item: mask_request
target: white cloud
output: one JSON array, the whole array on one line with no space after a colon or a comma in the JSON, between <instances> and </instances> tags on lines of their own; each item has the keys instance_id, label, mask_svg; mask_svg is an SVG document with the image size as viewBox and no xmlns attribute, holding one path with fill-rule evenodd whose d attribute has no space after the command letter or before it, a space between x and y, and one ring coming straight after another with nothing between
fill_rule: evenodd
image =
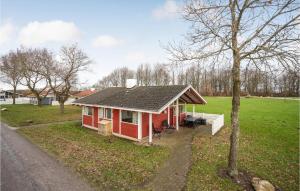
<instances>
[{"instance_id":1,"label":"white cloud","mask_svg":"<svg viewBox=\"0 0 300 191\"><path fill-rule=\"evenodd\" d=\"M98 48L101 47L111 47L119 45L123 42L122 41L112 36L106 35L101 35L97 37L93 40L92 44L93 46Z\"/></svg>"},{"instance_id":2,"label":"white cloud","mask_svg":"<svg viewBox=\"0 0 300 191\"><path fill-rule=\"evenodd\" d=\"M131 62L144 62L146 59L145 54L142 52L137 51L135 52L129 52L126 57L127 60Z\"/></svg>"},{"instance_id":3,"label":"white cloud","mask_svg":"<svg viewBox=\"0 0 300 191\"><path fill-rule=\"evenodd\" d=\"M0 26L0 45L5 43L9 41L11 38L14 31L14 27L10 22L6 22L6 23Z\"/></svg>"},{"instance_id":4,"label":"white cloud","mask_svg":"<svg viewBox=\"0 0 300 191\"><path fill-rule=\"evenodd\" d=\"M22 28L19 34L19 39L21 44L30 46L31 45L35 45L44 43L49 42L63 42L78 41L81 35L79 30L73 22L66 22L59 20L53 20L55 21L41 22L36 21L28 23L25 27Z\"/></svg>"},{"instance_id":5,"label":"white cloud","mask_svg":"<svg viewBox=\"0 0 300 191\"><path fill-rule=\"evenodd\" d=\"M153 10L152 14L154 17L155 18L159 20L165 19L169 19L176 18L179 10L179 5L175 2L177 1L171 0L166 0L164 4L164 5L159 7L154 10Z\"/></svg>"}]
</instances>

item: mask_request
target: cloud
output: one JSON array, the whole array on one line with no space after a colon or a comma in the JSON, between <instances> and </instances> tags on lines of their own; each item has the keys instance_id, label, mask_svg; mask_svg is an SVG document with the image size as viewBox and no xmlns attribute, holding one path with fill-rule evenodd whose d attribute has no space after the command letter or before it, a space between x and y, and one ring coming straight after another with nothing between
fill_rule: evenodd
<instances>
[{"instance_id":1,"label":"cloud","mask_svg":"<svg viewBox=\"0 0 300 191\"><path fill-rule=\"evenodd\" d=\"M11 38L15 28L10 22L8 22L4 23L4 24L0 26L0 45L1 45L9 41Z\"/></svg>"},{"instance_id":2,"label":"cloud","mask_svg":"<svg viewBox=\"0 0 300 191\"><path fill-rule=\"evenodd\" d=\"M94 47L98 47L96 48L103 47L113 47L121 44L122 42L122 41L112 36L106 35L101 35L97 37L93 40L92 45Z\"/></svg>"},{"instance_id":3,"label":"cloud","mask_svg":"<svg viewBox=\"0 0 300 191\"><path fill-rule=\"evenodd\" d=\"M177 17L179 9L179 5L173 0L166 0L164 4L164 5L161 6L154 9L152 13L153 17L159 20L166 19L172 19Z\"/></svg>"},{"instance_id":4,"label":"cloud","mask_svg":"<svg viewBox=\"0 0 300 191\"><path fill-rule=\"evenodd\" d=\"M28 23L25 27L22 28L19 34L19 39L21 44L29 46L34 45L50 42L65 42L76 41L80 38L81 34L79 30L73 22L66 22L59 20L53 20L55 21L41 22L36 21Z\"/></svg>"},{"instance_id":5,"label":"cloud","mask_svg":"<svg viewBox=\"0 0 300 191\"><path fill-rule=\"evenodd\" d=\"M126 57L126 60L133 62L144 62L146 60L145 55L143 52L135 51L137 52L129 52Z\"/></svg>"}]
</instances>

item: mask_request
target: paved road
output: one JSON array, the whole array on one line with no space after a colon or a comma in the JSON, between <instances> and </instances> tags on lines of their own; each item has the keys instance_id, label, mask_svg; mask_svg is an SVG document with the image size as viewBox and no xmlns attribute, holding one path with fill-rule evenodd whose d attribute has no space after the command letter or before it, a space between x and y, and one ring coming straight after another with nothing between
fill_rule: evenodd
<instances>
[{"instance_id":1,"label":"paved road","mask_svg":"<svg viewBox=\"0 0 300 191\"><path fill-rule=\"evenodd\" d=\"M90 186L53 158L48 155L37 147L18 134L13 130L9 129L5 124L1 123L1 191L34 191L36 190L41 191L50 190L61 191L79 191L92 190Z\"/></svg>"}]
</instances>

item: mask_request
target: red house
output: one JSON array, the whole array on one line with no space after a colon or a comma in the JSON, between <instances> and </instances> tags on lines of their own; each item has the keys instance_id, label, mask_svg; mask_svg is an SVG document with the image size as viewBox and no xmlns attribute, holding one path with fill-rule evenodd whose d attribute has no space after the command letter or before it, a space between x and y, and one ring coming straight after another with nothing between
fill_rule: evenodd
<instances>
[{"instance_id":1,"label":"red house","mask_svg":"<svg viewBox=\"0 0 300 191\"><path fill-rule=\"evenodd\" d=\"M78 100L73 103L82 106L82 126L96 130L99 130L101 122L105 121L110 123L111 129L111 133L116 136L136 141L139 141L148 136L150 144L152 141L153 131L153 127L160 127L164 121L178 130L185 117L185 104L205 104L206 102L196 90L192 86L178 85L174 85L170 86L135 86L130 88L122 87L110 87Z\"/></svg>"}]
</instances>

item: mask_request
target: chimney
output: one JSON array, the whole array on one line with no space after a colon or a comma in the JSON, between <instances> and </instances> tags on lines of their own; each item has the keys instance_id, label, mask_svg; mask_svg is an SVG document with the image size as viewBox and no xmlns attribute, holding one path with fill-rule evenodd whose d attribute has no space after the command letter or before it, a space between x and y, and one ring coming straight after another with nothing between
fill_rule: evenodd
<instances>
[{"instance_id":1,"label":"chimney","mask_svg":"<svg viewBox=\"0 0 300 191\"><path fill-rule=\"evenodd\" d=\"M136 86L137 84L137 80L135 79L127 79L126 82L126 88L132 88Z\"/></svg>"}]
</instances>

